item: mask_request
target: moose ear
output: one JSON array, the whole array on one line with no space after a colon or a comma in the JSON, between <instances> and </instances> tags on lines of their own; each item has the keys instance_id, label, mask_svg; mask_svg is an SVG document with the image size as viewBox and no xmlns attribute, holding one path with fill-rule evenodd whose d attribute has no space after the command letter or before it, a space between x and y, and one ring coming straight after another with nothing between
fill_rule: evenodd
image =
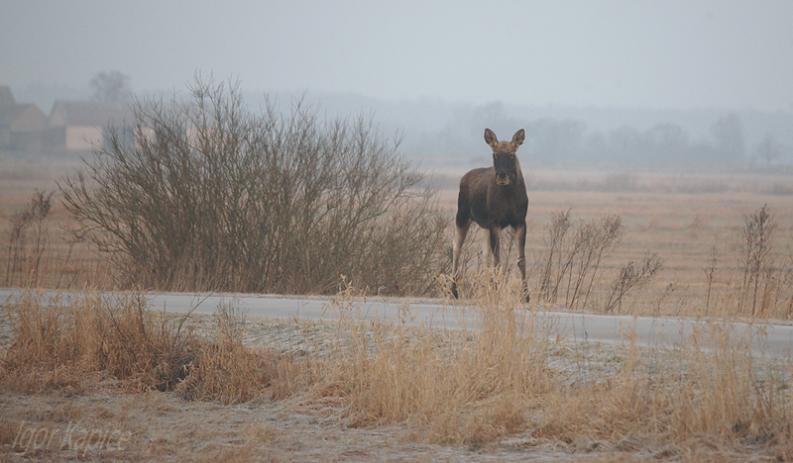
<instances>
[{"instance_id":1,"label":"moose ear","mask_svg":"<svg viewBox=\"0 0 793 463\"><path fill-rule=\"evenodd\" d=\"M486 128L484 132L484 138L486 143L492 147L494 147L498 142L498 140L496 134L491 130L492 129Z\"/></svg>"},{"instance_id":2,"label":"moose ear","mask_svg":"<svg viewBox=\"0 0 793 463\"><path fill-rule=\"evenodd\" d=\"M525 138L525 133L524 129L519 129L514 135L512 139L512 143L516 146L519 146L524 142Z\"/></svg>"}]
</instances>

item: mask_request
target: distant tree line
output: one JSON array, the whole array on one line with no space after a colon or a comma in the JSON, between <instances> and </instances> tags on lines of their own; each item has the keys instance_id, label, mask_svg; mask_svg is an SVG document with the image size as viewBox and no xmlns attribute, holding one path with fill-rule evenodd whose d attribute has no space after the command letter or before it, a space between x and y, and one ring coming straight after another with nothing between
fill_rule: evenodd
<instances>
[{"instance_id":1,"label":"distant tree line","mask_svg":"<svg viewBox=\"0 0 793 463\"><path fill-rule=\"evenodd\" d=\"M793 163L793 148L779 141L774 135L768 134L759 142L751 144L747 142L743 124L739 116L730 112L714 121L706 136L695 137L675 123L663 123L644 129L624 125L610 130L590 130L584 122L575 119L542 117L528 120L507 114L502 105L494 103L460 115L446 129L435 135L425 135L417 142L418 150L458 160L462 153L469 153L469 157L463 161L474 161L470 157L486 152L480 148L482 127L492 127L498 135L511 133L517 126L526 128L527 149L522 161L526 165L538 164L547 165L579 164L629 167L660 167L686 165L699 165L716 168L745 167L750 165L760 167ZM407 146L406 150L411 151L413 147Z\"/></svg>"}]
</instances>

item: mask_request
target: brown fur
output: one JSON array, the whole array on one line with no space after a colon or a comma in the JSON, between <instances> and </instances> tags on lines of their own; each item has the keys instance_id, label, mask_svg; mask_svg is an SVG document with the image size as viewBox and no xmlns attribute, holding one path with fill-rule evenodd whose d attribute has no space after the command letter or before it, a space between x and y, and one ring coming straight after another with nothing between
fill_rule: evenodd
<instances>
[{"instance_id":1,"label":"brown fur","mask_svg":"<svg viewBox=\"0 0 793 463\"><path fill-rule=\"evenodd\" d=\"M493 150L493 167L473 169L461 178L456 219L456 233L454 245L452 295L459 298L456 282L458 277L459 255L471 223L475 223L489 232L489 247L495 265L499 265L499 233L503 228L512 227L517 241L519 255L517 264L520 271L525 296L528 301L525 268L526 215L528 204L525 184L516 154L517 149L526 137L523 129L516 132L511 141L499 141L491 129L485 129L484 138Z\"/></svg>"}]
</instances>

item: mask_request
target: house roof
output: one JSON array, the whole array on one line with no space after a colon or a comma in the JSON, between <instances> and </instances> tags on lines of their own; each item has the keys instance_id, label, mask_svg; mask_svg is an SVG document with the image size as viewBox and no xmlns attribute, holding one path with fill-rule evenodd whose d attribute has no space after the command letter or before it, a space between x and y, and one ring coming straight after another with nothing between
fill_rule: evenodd
<instances>
[{"instance_id":1,"label":"house roof","mask_svg":"<svg viewBox=\"0 0 793 463\"><path fill-rule=\"evenodd\" d=\"M97 126L116 125L118 126L132 124L133 120L131 112L125 105L109 103L86 101L55 101L49 117L49 125L54 127L65 126Z\"/></svg>"},{"instance_id":2,"label":"house roof","mask_svg":"<svg viewBox=\"0 0 793 463\"><path fill-rule=\"evenodd\" d=\"M0 109L5 107L14 106L16 102L10 89L10 87L6 86L0 86Z\"/></svg>"},{"instance_id":3,"label":"house roof","mask_svg":"<svg viewBox=\"0 0 793 463\"><path fill-rule=\"evenodd\" d=\"M43 130L46 126L46 116L40 111L36 105L32 104L17 104L9 106L0 106L0 127L8 127L12 130L17 131Z\"/></svg>"},{"instance_id":4,"label":"house roof","mask_svg":"<svg viewBox=\"0 0 793 463\"><path fill-rule=\"evenodd\" d=\"M0 107L0 126L7 126L13 131L32 131L45 129L46 125L47 119L43 112L35 104L17 104L12 106Z\"/></svg>"}]
</instances>

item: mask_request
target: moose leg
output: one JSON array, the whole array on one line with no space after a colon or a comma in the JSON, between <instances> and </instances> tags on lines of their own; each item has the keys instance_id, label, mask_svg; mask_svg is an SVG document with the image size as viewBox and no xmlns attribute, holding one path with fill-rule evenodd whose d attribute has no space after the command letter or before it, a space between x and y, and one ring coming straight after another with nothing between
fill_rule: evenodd
<instances>
[{"instance_id":1,"label":"moose leg","mask_svg":"<svg viewBox=\"0 0 793 463\"><path fill-rule=\"evenodd\" d=\"M514 228L515 237L518 245L518 258L517 265L520 272L522 292L526 302L530 302L530 295L528 290L528 286L526 278L525 261L526 225L524 221L523 223L515 227Z\"/></svg>"},{"instance_id":2,"label":"moose leg","mask_svg":"<svg viewBox=\"0 0 793 463\"><path fill-rule=\"evenodd\" d=\"M500 263L500 257L499 250L500 252L499 239L499 228L495 227L489 227L489 247L490 253L492 257L492 262L493 266L497 269Z\"/></svg>"},{"instance_id":3,"label":"moose leg","mask_svg":"<svg viewBox=\"0 0 793 463\"><path fill-rule=\"evenodd\" d=\"M452 268L453 266L452 276L451 293L454 298L459 298L457 283L459 267L460 254L470 226L470 221L461 225L457 223L455 237L453 245L453 259Z\"/></svg>"}]
</instances>

